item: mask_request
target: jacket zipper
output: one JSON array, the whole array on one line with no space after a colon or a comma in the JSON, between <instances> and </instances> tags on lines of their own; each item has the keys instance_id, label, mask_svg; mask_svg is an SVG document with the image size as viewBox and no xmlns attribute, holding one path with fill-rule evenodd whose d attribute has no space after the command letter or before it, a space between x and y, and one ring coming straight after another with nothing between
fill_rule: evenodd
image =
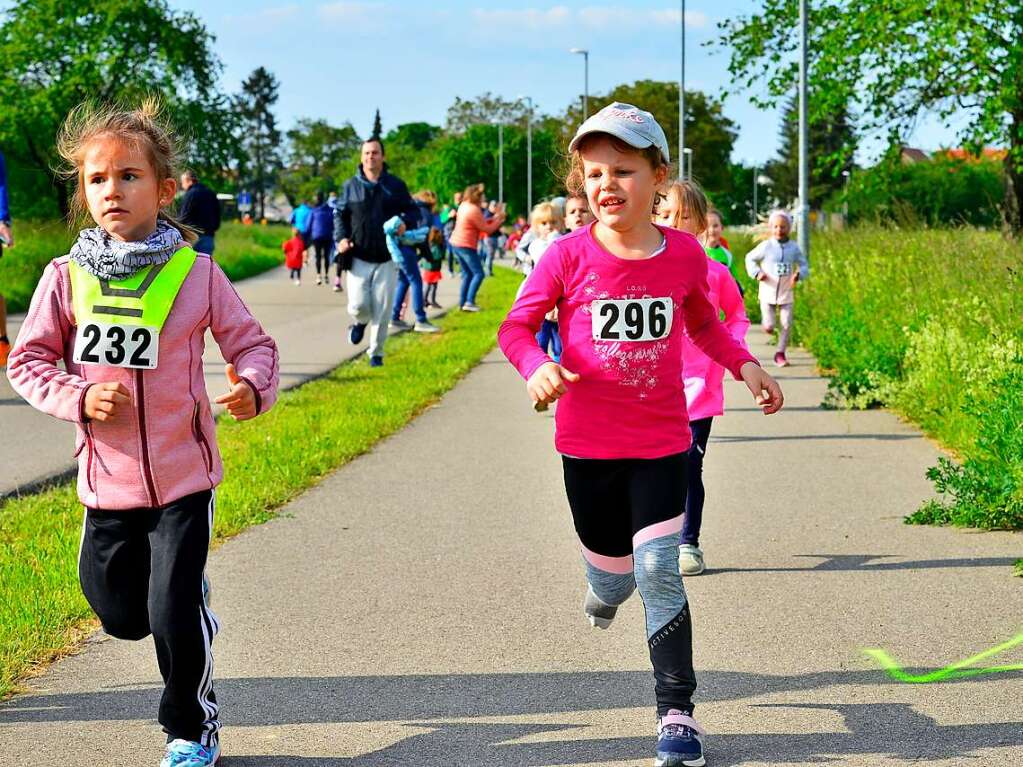
<instances>
[{"instance_id":1,"label":"jacket zipper","mask_svg":"<svg viewBox=\"0 0 1023 767\"><path fill-rule=\"evenodd\" d=\"M201 447L201 451L208 475L212 470L212 452L202 430L198 403L194 407L192 424L194 437Z\"/></svg>"},{"instance_id":2,"label":"jacket zipper","mask_svg":"<svg viewBox=\"0 0 1023 767\"><path fill-rule=\"evenodd\" d=\"M157 505L157 496L153 479L148 446L145 411L145 399L143 369L136 369L136 394L138 401L138 409L139 427L141 438L141 457L142 471L150 499L150 504L154 509Z\"/></svg>"},{"instance_id":3,"label":"jacket zipper","mask_svg":"<svg viewBox=\"0 0 1023 767\"><path fill-rule=\"evenodd\" d=\"M90 491L94 493L96 492L92 477L94 456L95 451L92 434L91 424L87 424L85 429L86 437L86 442L85 446L87 451L87 485Z\"/></svg>"}]
</instances>

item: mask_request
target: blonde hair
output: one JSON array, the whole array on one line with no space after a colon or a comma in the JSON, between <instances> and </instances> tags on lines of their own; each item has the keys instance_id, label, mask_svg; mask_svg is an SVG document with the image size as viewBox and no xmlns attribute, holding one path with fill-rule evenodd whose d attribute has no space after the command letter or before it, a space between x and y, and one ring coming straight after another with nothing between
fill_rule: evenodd
<instances>
[{"instance_id":1,"label":"blonde hair","mask_svg":"<svg viewBox=\"0 0 1023 767\"><path fill-rule=\"evenodd\" d=\"M688 214L692 224L700 234L706 230L709 205L705 194L700 186L694 181L686 180L671 183L663 197L675 208L675 213L670 225L673 229L683 229L683 214Z\"/></svg>"},{"instance_id":2,"label":"blonde hair","mask_svg":"<svg viewBox=\"0 0 1023 767\"><path fill-rule=\"evenodd\" d=\"M559 215L558 210L554 204L550 202L541 202L534 207L530 215L530 226L533 227L541 223L550 222L555 230L560 230L563 225L563 217Z\"/></svg>"},{"instance_id":3,"label":"blonde hair","mask_svg":"<svg viewBox=\"0 0 1023 767\"><path fill-rule=\"evenodd\" d=\"M431 212L435 207L438 201L436 194L431 190L425 189L417 192L413 197L418 200L425 203L430 206Z\"/></svg>"},{"instance_id":4,"label":"blonde hair","mask_svg":"<svg viewBox=\"0 0 1023 767\"><path fill-rule=\"evenodd\" d=\"M570 195L585 198L585 182L583 168L582 151L597 138L608 139L617 152L624 153L637 154L647 160L653 170L668 166L664 161L660 149L653 145L640 150L633 147L617 137L607 133L595 132L586 135L582 138L574 151L569 155L567 170L565 177L565 185Z\"/></svg>"},{"instance_id":5,"label":"blonde hair","mask_svg":"<svg viewBox=\"0 0 1023 767\"><path fill-rule=\"evenodd\" d=\"M68 181L77 181L69 212L69 222L74 226L88 219L88 215L83 168L86 149L92 142L105 138L122 142L141 150L146 154L158 182L175 178L179 151L166 119L161 101L155 97L146 97L136 109L120 104L100 104L90 101L84 102L71 110L58 133L56 145L57 151L65 164L60 173ZM178 229L187 242L194 243L198 236L197 232L180 222L162 207L157 217Z\"/></svg>"}]
</instances>

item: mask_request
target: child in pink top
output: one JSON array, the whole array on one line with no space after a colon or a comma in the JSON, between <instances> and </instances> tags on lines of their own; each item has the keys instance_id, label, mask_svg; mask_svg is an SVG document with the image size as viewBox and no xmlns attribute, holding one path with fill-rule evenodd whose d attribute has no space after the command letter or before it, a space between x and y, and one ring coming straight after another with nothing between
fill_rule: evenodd
<instances>
[{"instance_id":1,"label":"child in pink top","mask_svg":"<svg viewBox=\"0 0 1023 767\"><path fill-rule=\"evenodd\" d=\"M638 587L646 609L647 639L656 682L658 728L657 765L703 764L701 729L692 717L695 680L689 607L678 569L677 548L685 501L687 452L691 443L683 393L682 346L686 331L699 348L747 384L766 414L776 412L783 404L779 386L721 324L707 294L707 258L694 236L650 223L656 190L667 181L669 154L664 132L649 113L616 101L583 123L570 145L573 168L568 180L573 192L583 188L597 221L554 242L531 276L498 333L502 350L526 380L530 398L539 408L557 401L555 445L563 457L565 484L590 583L583 608L592 625L606 628L625 599ZM534 337L546 313L557 306L563 342L562 364L556 364L538 348Z\"/></svg>"},{"instance_id":2,"label":"child in pink top","mask_svg":"<svg viewBox=\"0 0 1023 767\"><path fill-rule=\"evenodd\" d=\"M164 213L174 197L173 141L153 102L131 111L76 109L67 119L59 141L60 152L78 181L76 208L86 208L98 226L81 232L69 255L53 260L40 281L12 355L8 372L13 388L36 408L77 425L78 491L86 510L78 568L83 593L110 636L138 641L152 635L165 686L158 713L168 741L161 767L209 767L220 755L218 702L213 690L212 641L220 626L208 603L205 569L215 510L215 489L223 474L203 372L204 335L209 329L227 361L228 393L216 399L238 421L265 413L277 399L278 351L212 258L188 247L196 236ZM134 763L137 749L122 740L123 762Z\"/></svg>"}]
</instances>

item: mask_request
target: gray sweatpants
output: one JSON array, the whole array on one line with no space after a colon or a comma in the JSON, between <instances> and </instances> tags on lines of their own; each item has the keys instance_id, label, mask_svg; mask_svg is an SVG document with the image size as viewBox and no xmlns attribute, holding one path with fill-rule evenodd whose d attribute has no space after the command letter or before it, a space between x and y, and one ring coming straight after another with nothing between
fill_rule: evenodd
<instances>
[{"instance_id":1,"label":"gray sweatpants","mask_svg":"<svg viewBox=\"0 0 1023 767\"><path fill-rule=\"evenodd\" d=\"M384 263L372 263L353 257L351 269L347 274L348 294L349 298L348 311L356 323L367 324L369 345L367 351L368 356L383 356L383 349L387 336L397 276L397 265L391 260Z\"/></svg>"},{"instance_id":2,"label":"gray sweatpants","mask_svg":"<svg viewBox=\"0 0 1023 767\"><path fill-rule=\"evenodd\" d=\"M776 310L780 320L780 325L778 351L783 353L786 351L791 331L793 318L793 303L781 304L775 304L761 300L762 324L764 328L773 330L775 326Z\"/></svg>"}]
</instances>

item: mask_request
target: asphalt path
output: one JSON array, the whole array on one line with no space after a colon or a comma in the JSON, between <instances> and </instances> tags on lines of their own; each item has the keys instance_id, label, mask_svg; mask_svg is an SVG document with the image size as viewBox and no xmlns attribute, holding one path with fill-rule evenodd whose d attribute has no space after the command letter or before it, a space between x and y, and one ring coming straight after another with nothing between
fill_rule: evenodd
<instances>
[{"instance_id":1,"label":"asphalt path","mask_svg":"<svg viewBox=\"0 0 1023 767\"><path fill-rule=\"evenodd\" d=\"M347 328L351 320L346 310L347 292L334 293L331 286L315 285L315 271L306 266L302 286L295 286L288 280L288 271L282 267L237 283L236 287L252 312L276 341L280 351L281 387L288 388L324 374L342 362L364 351L367 341L354 347L347 340ZM76 468L74 457L74 426L38 412L14 392L5 374L0 373L0 474L0 497L31 489L56 476L72 476ZM211 401L228 390L223 359L211 334L207 333L204 361L208 391ZM446 274L440 285L438 300L445 307L457 303L460 276L452 279ZM9 334L14 340L24 318L21 314L9 317ZM431 317L438 314L438 310L430 310ZM214 406L216 413L223 409L219 406Z\"/></svg>"},{"instance_id":2,"label":"asphalt path","mask_svg":"<svg viewBox=\"0 0 1023 767\"><path fill-rule=\"evenodd\" d=\"M607 632L591 629L582 616L583 571L552 443L553 418L532 413L515 372L494 353L439 403L406 428L287 506L276 520L238 536L212 554L214 605L225 627L216 641L216 690L223 707L225 767L379 767L415 764L503 767L650 765L654 741L653 697L640 602L633 597ZM709 572L685 581L694 608L698 719L708 728L707 761L713 767L784 764L994 766L1023 765L1023 677L1019 671L917 686L891 681L862 649L881 646L912 671L937 669L1018 634L1023 584L1009 574L1020 549L1020 535L905 526L900 520L932 492L923 474L938 453L919 433L887 412L837 412L818 408L825 388L807 355L796 352L782 378L789 408L769 419L757 411L741 383L726 384L730 412L715 422L705 467L708 490L703 539ZM154 721L160 679L150 641L123 643L97 634L82 651L32 681L31 691L0 706L0 752L3 764L75 767L159 763L163 737ZM1023 663L1019 647L1013 657L992 658L990 663ZM754 353L769 358L769 348L754 342Z\"/></svg>"}]
</instances>

